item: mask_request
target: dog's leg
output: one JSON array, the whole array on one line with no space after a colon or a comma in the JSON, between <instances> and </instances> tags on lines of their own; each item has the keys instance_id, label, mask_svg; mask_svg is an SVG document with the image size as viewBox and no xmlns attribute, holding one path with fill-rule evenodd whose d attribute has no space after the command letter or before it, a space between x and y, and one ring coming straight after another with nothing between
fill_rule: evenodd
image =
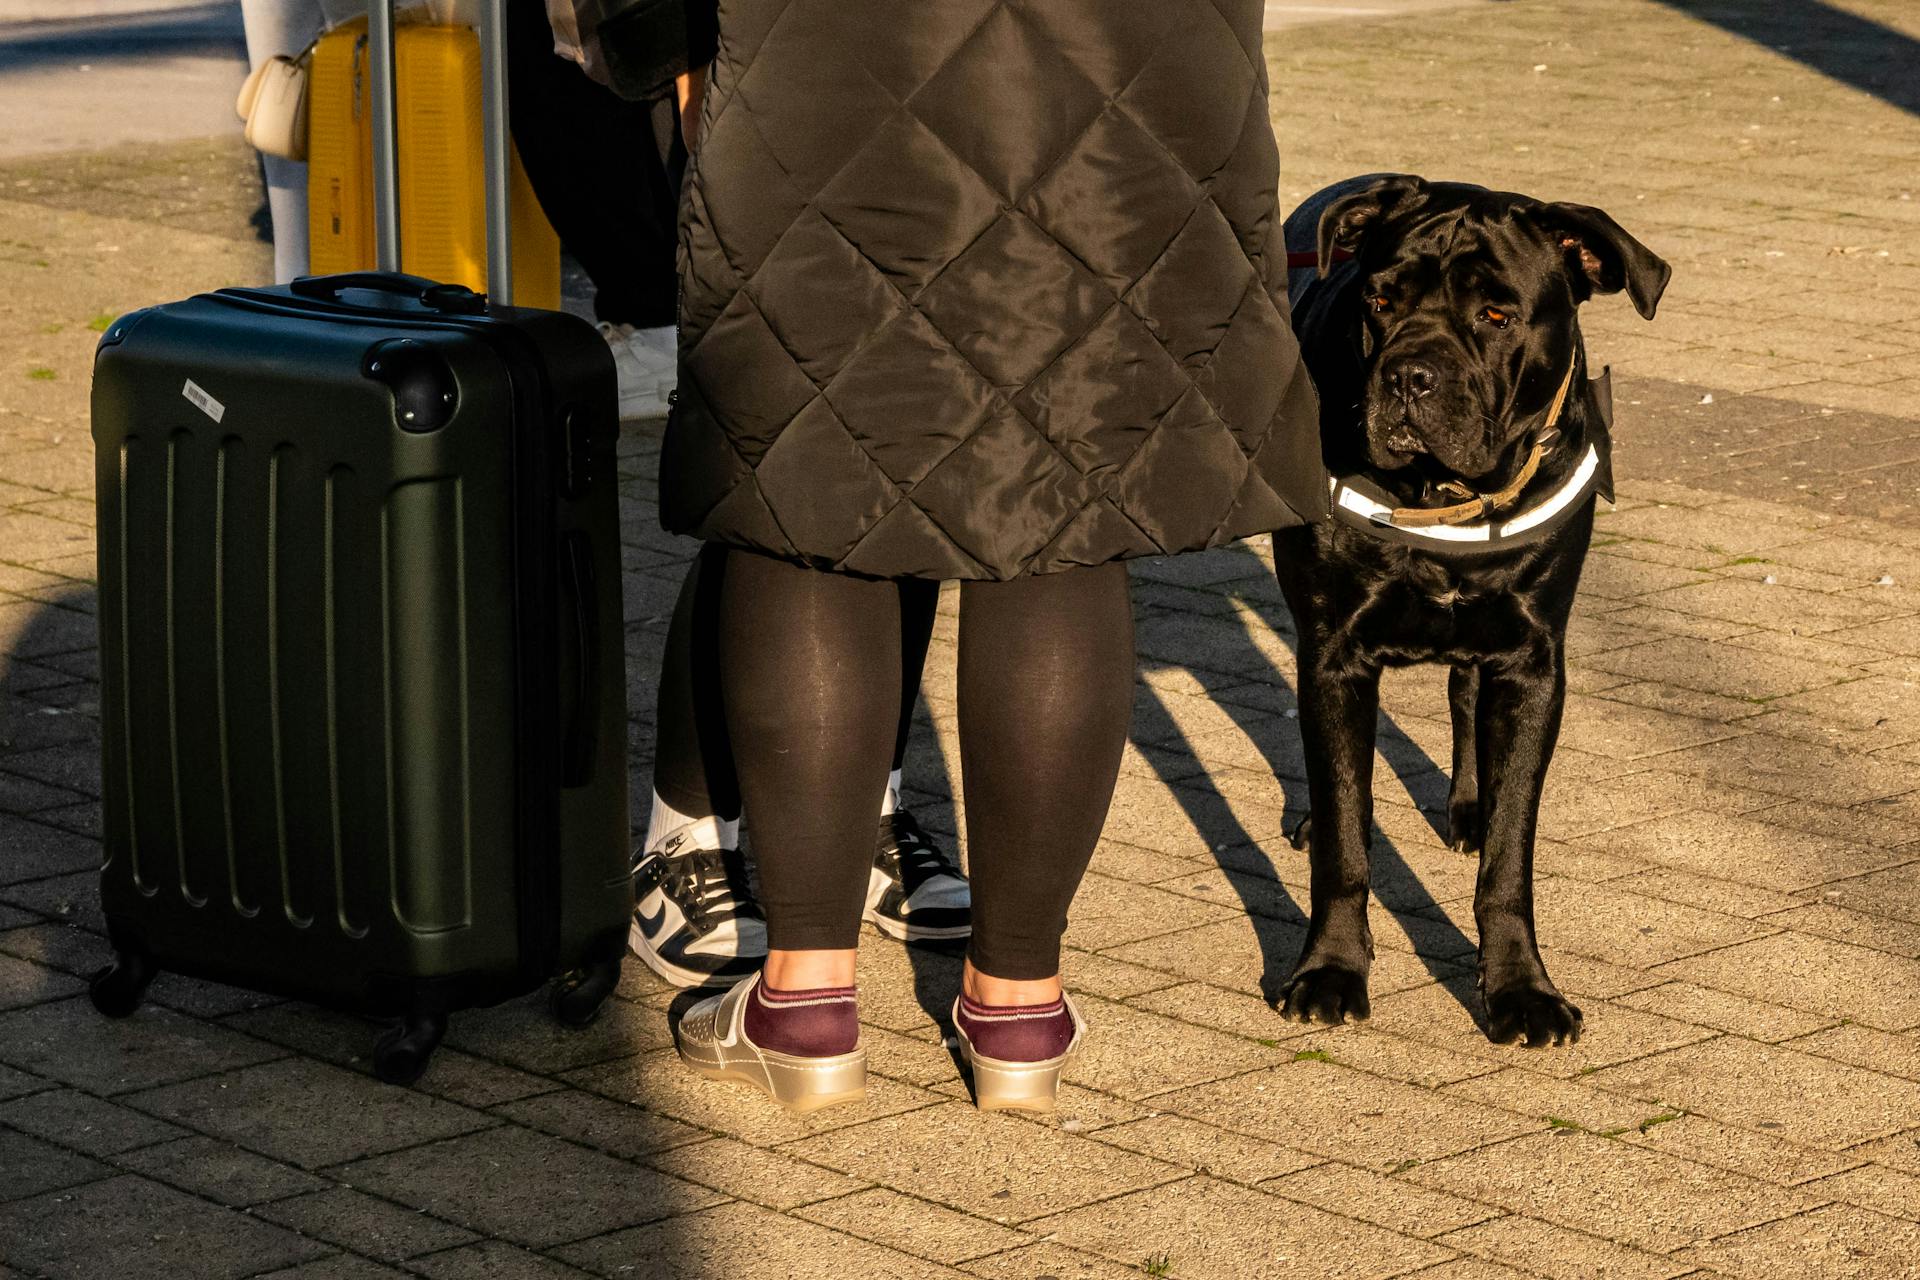
<instances>
[{"instance_id":1,"label":"dog's leg","mask_svg":"<svg viewBox=\"0 0 1920 1280\"><path fill-rule=\"evenodd\" d=\"M1448 806L1449 822L1448 846L1458 852L1477 852L1483 847L1483 838L1477 773L1476 722L1480 679L1478 665L1461 664L1451 667L1448 688L1452 728L1452 772Z\"/></svg>"},{"instance_id":2,"label":"dog's leg","mask_svg":"<svg viewBox=\"0 0 1920 1280\"><path fill-rule=\"evenodd\" d=\"M1309 845L1311 914L1304 949L1279 997L1279 1011L1288 1019L1332 1024L1370 1016L1367 980L1373 949L1367 917L1372 799L1371 788L1380 670L1337 659L1303 645L1299 666L1300 723L1307 764L1312 821Z\"/></svg>"},{"instance_id":3,"label":"dog's leg","mask_svg":"<svg viewBox=\"0 0 1920 1280\"><path fill-rule=\"evenodd\" d=\"M1529 1047L1573 1042L1580 1036L1582 1012L1563 998L1551 981L1537 949L1533 897L1533 853L1538 809L1545 777L1560 726L1565 690L1564 660L1556 645L1551 652L1540 650L1482 668L1478 703L1477 752L1485 839L1476 886L1475 911L1480 941L1480 984L1486 1011L1488 1037L1498 1044L1524 1038Z\"/></svg>"}]
</instances>

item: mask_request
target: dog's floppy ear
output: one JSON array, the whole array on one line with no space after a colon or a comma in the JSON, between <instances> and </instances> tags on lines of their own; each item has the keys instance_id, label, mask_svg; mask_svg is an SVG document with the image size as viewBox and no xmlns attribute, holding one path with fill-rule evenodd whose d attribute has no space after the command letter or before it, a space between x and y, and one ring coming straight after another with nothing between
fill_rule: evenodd
<instances>
[{"instance_id":1,"label":"dog's floppy ear","mask_svg":"<svg viewBox=\"0 0 1920 1280\"><path fill-rule=\"evenodd\" d=\"M1355 253L1368 228L1402 200L1420 189L1424 184L1420 178L1410 175L1386 175L1367 187L1336 199L1323 210L1318 226L1318 271L1323 278L1331 269L1336 251Z\"/></svg>"},{"instance_id":2,"label":"dog's floppy ear","mask_svg":"<svg viewBox=\"0 0 1920 1280\"><path fill-rule=\"evenodd\" d=\"M1576 281L1585 280L1588 290L1614 294L1624 288L1641 317L1651 320L1671 275L1671 267L1618 225L1611 216L1598 208L1568 203L1542 204L1535 215L1548 235L1554 238L1564 253Z\"/></svg>"}]
</instances>

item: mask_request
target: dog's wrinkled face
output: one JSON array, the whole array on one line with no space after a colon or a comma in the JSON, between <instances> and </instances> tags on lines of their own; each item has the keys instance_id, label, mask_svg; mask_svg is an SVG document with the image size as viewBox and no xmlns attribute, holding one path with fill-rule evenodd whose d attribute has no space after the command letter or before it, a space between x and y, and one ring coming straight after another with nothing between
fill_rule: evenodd
<instances>
[{"instance_id":1,"label":"dog's wrinkled face","mask_svg":"<svg viewBox=\"0 0 1920 1280\"><path fill-rule=\"evenodd\" d=\"M1325 209L1318 232L1322 273L1341 252L1353 255L1359 275L1360 316L1357 337L1367 371L1362 406L1368 461L1382 472L1417 467L1471 480L1490 476L1520 455L1519 444L1541 424L1578 350L1577 307L1595 292L1627 291L1641 315L1651 319L1670 268L1598 209L1395 175L1337 201Z\"/></svg>"}]
</instances>

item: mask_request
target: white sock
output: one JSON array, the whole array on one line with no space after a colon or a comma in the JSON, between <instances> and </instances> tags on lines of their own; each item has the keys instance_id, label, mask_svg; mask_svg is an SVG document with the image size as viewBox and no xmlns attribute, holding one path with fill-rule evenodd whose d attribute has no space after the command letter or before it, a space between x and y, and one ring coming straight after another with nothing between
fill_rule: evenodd
<instances>
[{"instance_id":1,"label":"white sock","mask_svg":"<svg viewBox=\"0 0 1920 1280\"><path fill-rule=\"evenodd\" d=\"M675 835L685 831L694 847L729 849L738 847L740 819L725 820L716 816L698 817L678 812L655 791L652 796L652 808L644 851L649 854L660 851Z\"/></svg>"},{"instance_id":2,"label":"white sock","mask_svg":"<svg viewBox=\"0 0 1920 1280\"><path fill-rule=\"evenodd\" d=\"M903 771L897 768L890 771L888 784L882 800L881 817L889 816L900 807L900 795L903 782Z\"/></svg>"}]
</instances>

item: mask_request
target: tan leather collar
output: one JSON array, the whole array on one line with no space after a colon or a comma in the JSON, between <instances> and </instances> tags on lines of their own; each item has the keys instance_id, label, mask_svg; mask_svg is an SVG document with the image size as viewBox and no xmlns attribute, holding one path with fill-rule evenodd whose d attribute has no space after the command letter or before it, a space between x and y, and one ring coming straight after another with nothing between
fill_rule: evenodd
<instances>
[{"instance_id":1,"label":"tan leather collar","mask_svg":"<svg viewBox=\"0 0 1920 1280\"><path fill-rule=\"evenodd\" d=\"M1392 510L1391 521L1396 526L1417 528L1438 525L1461 525L1487 518L1513 503L1537 474L1546 453L1558 434L1557 425L1565 405L1579 360L1580 353L1576 350L1527 458L1519 472L1510 482L1494 493L1480 494L1455 481L1444 482L1441 487L1461 495L1465 501L1439 508L1397 507Z\"/></svg>"}]
</instances>

